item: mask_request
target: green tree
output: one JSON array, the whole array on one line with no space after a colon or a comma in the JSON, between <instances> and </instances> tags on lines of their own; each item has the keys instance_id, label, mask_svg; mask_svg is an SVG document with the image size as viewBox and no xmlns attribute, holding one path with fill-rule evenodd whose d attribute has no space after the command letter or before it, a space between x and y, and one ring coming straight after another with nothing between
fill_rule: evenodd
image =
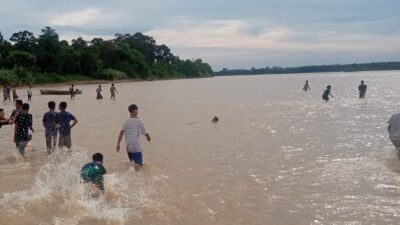
<instances>
[{"instance_id":1,"label":"green tree","mask_svg":"<svg viewBox=\"0 0 400 225\"><path fill-rule=\"evenodd\" d=\"M61 55L61 46L59 41L59 37L55 30L50 27L46 27L41 30L41 34L38 39L38 43L36 55L39 68L46 72L52 72L60 74L62 73L62 68L63 64Z\"/></svg>"},{"instance_id":2,"label":"green tree","mask_svg":"<svg viewBox=\"0 0 400 225\"><path fill-rule=\"evenodd\" d=\"M9 58L10 62L10 63L14 64L15 67L21 67L29 69L32 69L35 65L36 61L36 57L32 54L31 53L18 50L10 52Z\"/></svg>"},{"instance_id":3,"label":"green tree","mask_svg":"<svg viewBox=\"0 0 400 225\"><path fill-rule=\"evenodd\" d=\"M33 34L33 33L30 32L26 30L25 31L21 31L13 34L12 35L10 38L10 40L18 50L26 51L28 52L32 52L35 48L37 41Z\"/></svg>"}]
</instances>

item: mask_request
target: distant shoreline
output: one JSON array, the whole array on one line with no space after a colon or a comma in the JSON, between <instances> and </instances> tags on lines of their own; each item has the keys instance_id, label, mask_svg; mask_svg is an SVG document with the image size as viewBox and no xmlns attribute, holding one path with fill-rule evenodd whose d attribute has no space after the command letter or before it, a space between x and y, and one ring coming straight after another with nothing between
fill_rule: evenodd
<instances>
[{"instance_id":1,"label":"distant shoreline","mask_svg":"<svg viewBox=\"0 0 400 225\"><path fill-rule=\"evenodd\" d=\"M228 76L243 75L241 76L250 75L258 75L281 74L290 74L313 73L318 73L341 72L353 72L376 71L381 71L400 70L400 62L371 62L373 63L348 64L340 65L342 64L328 65L311 66L289 67L276 67L278 66L261 68L241 69L224 69L218 72L214 72L214 76Z\"/></svg>"},{"instance_id":2,"label":"distant shoreline","mask_svg":"<svg viewBox=\"0 0 400 225\"><path fill-rule=\"evenodd\" d=\"M70 81L62 82L50 83L32 84L32 87L37 87L35 88L44 87L51 87L68 86L72 84L76 85L80 85L101 84L107 84L116 83L114 84L123 83L129 83L144 82L159 81L178 80L195 79L212 78L212 76L208 77L204 77L184 78L171 78L159 79L149 80L137 79L133 79L113 80L115 81L107 80L82 80ZM21 85L23 86L18 86L21 87L27 87L30 85Z\"/></svg>"}]
</instances>

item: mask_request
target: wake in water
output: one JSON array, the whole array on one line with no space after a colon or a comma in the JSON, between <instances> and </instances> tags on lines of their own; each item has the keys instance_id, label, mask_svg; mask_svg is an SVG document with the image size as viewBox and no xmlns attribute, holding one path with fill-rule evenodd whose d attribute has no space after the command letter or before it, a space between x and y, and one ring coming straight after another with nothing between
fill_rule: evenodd
<instances>
[{"instance_id":1,"label":"wake in water","mask_svg":"<svg viewBox=\"0 0 400 225\"><path fill-rule=\"evenodd\" d=\"M88 192L88 187L80 182L80 169L89 159L86 151L81 150L70 153L62 152L56 152L48 157L48 162L43 165L35 176L33 185L29 188L25 190L8 193L4 193L0 201L0 205L2 209L0 213L0 221L13 221L13 224L38 224L45 225L49 224L76 225L83 223L96 224L119 225L125 224L129 220L136 217L140 217L142 212L149 209L154 213L162 215L163 205L163 198L156 184L165 179L163 176L153 176L146 174L145 176L135 172L133 168L129 169L121 174L112 173L105 175L105 194L99 198L91 198ZM36 220L31 221L32 217Z\"/></svg>"}]
</instances>

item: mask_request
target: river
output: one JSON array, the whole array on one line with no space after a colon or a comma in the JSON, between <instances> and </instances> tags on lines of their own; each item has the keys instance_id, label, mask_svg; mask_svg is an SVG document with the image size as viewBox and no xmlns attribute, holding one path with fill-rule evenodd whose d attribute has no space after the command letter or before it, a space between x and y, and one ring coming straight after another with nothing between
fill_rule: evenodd
<instances>
[{"instance_id":1,"label":"river","mask_svg":"<svg viewBox=\"0 0 400 225\"><path fill-rule=\"evenodd\" d=\"M400 71L374 72L276 75L218 77L213 78L125 83L115 84L119 92L116 100L109 99L109 84L103 84L104 100L96 100L96 85L77 85L84 92L71 101L68 96L41 96L35 87L31 107L36 131L27 149L27 160L18 159L12 140L13 127L3 126L0 130L0 223L7 225L51 225L120 225L124 224L219 225L245 224L250 225L349 224L397 224L400 219L400 163L388 138L387 121L392 114L400 111ZM69 102L67 110L75 115L80 122L72 131L73 153L60 152L47 156L41 119L49 100ZM118 134L124 120L129 116L127 106L133 103L139 105L139 114L152 138L151 142L142 141L145 167L137 173L130 165L125 151L117 153L115 149ZM79 180L79 171L95 152L102 152L108 173L105 177L105 195L99 199L88 198ZM359 101L357 89L361 79L368 85L366 98ZM322 101L321 96L327 84L332 85L333 98L327 103ZM0 108L4 108L8 116L11 112L13 104L0 102ZM305 80L309 80L312 91L302 91ZM216 115L221 121L216 124L209 121ZM19 95L26 100L26 90L19 90ZM65 85L50 88L67 89Z\"/></svg>"}]
</instances>

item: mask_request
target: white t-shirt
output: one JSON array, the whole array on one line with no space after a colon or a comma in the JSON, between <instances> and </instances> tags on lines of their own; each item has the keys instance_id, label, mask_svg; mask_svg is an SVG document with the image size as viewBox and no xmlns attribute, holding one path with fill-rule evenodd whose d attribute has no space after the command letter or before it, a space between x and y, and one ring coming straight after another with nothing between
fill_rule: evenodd
<instances>
[{"instance_id":1,"label":"white t-shirt","mask_svg":"<svg viewBox=\"0 0 400 225\"><path fill-rule=\"evenodd\" d=\"M388 122L390 127L389 131L390 139L393 140L400 140L400 113L398 113L393 115L392 115Z\"/></svg>"},{"instance_id":2,"label":"white t-shirt","mask_svg":"<svg viewBox=\"0 0 400 225\"><path fill-rule=\"evenodd\" d=\"M123 122L123 129L125 132L125 136L127 151L130 152L142 152L139 142L140 135L143 135L147 133L143 123L140 119L136 118L129 118Z\"/></svg>"},{"instance_id":3,"label":"white t-shirt","mask_svg":"<svg viewBox=\"0 0 400 225\"><path fill-rule=\"evenodd\" d=\"M32 95L32 89L28 89L27 92L28 95Z\"/></svg>"}]
</instances>

